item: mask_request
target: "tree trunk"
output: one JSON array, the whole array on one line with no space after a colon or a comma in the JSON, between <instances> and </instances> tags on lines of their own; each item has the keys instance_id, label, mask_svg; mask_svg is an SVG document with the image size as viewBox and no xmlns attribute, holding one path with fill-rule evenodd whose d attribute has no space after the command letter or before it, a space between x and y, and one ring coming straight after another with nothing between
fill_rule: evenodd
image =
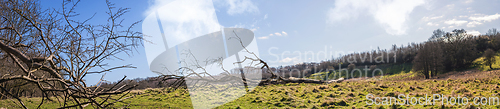
<instances>
[{"instance_id":1,"label":"tree trunk","mask_svg":"<svg viewBox=\"0 0 500 109\"><path fill-rule=\"evenodd\" d=\"M423 75L424 73L424 79L430 79L430 76L429 71L425 70L424 69Z\"/></svg>"}]
</instances>

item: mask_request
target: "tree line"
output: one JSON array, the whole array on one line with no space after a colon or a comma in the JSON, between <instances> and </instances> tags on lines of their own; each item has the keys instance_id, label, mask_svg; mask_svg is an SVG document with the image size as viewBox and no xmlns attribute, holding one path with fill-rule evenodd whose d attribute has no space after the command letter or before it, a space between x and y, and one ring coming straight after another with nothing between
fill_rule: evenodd
<instances>
[{"instance_id":1,"label":"tree line","mask_svg":"<svg viewBox=\"0 0 500 109\"><path fill-rule=\"evenodd\" d=\"M369 51L352 53L328 60L322 61L318 63L313 62L309 63L302 63L294 65L274 67L270 69L284 76L290 76L294 77L309 76L320 71L325 71L340 68L354 69L357 66L370 66L370 68L374 68L378 65L389 64L395 65L400 64L413 64L412 70L421 74L425 78L431 78L437 74L452 71L456 71L468 69L472 66L474 60L484 55L487 60L486 64L490 65L494 60L495 51L500 50L500 36L498 31L495 28L491 29L484 35L473 36L463 29L456 29L449 32L440 29L434 30L432 35L427 41L420 43L409 43L406 46L402 45L401 46L393 45L391 49L378 49ZM305 73L301 75L298 73Z\"/></svg>"}]
</instances>

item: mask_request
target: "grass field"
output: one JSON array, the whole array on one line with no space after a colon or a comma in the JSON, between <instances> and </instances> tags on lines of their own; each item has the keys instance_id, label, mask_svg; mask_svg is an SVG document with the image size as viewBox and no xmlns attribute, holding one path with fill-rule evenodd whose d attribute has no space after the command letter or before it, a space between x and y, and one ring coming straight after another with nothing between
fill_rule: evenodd
<instances>
[{"instance_id":1,"label":"grass field","mask_svg":"<svg viewBox=\"0 0 500 109\"><path fill-rule=\"evenodd\" d=\"M253 92L247 94L243 97L219 107L222 108L235 108L239 107L254 108L272 107L285 108L349 108L353 107L364 108L375 108L382 107L389 108L393 106L381 106L367 105L368 100L366 98L367 94L372 94L376 97L396 97L400 94L408 95L412 97L421 97L426 94L430 95L435 94L442 94L446 96L465 96L470 98L475 97L499 97L499 92L500 78L498 77L499 71L486 72L490 77L486 78L468 79L450 79L446 80L400 81L396 82L383 80L381 81L372 81L368 80L364 81L350 82L334 83L326 85L308 84L296 84L274 85L259 87ZM436 108L440 108L440 105L430 106L432 105L416 105L411 107L420 108L427 108L431 107ZM491 108L500 108L500 105L489 105L480 107ZM444 107L462 108L470 106L453 106L449 105ZM410 107L409 105L394 105L397 107Z\"/></svg>"},{"instance_id":2,"label":"grass field","mask_svg":"<svg viewBox=\"0 0 500 109\"><path fill-rule=\"evenodd\" d=\"M376 68L380 69L383 72L377 71L374 72L370 71L365 72L364 69L369 68L369 66L359 66L356 68L361 70L361 73L357 71L351 74L352 73L347 73L347 70L337 70L329 72L321 72L313 74L310 76L305 78L314 79L322 79L329 80L341 78L349 79L355 77L353 78L363 77L361 78L376 76L394 76L394 75L410 73L411 72L412 64L408 63L405 64L388 64L378 65Z\"/></svg>"},{"instance_id":3,"label":"grass field","mask_svg":"<svg viewBox=\"0 0 500 109\"><path fill-rule=\"evenodd\" d=\"M500 97L500 70L491 70L488 66L482 65L482 57L474 61L476 70L472 70L459 72L450 72L445 74L441 74L444 78L423 80L416 77L419 75L410 71L411 65L391 66L379 66L385 71L390 72L391 75L386 75L377 79L348 80L340 83L322 84L293 83L259 86L257 86L254 90L235 100L218 107L223 109L228 108L354 108L435 108L468 108L472 107L493 108L500 108L499 102L494 102L490 105L474 105L473 97ZM130 96L134 95L135 97L125 100L114 105L114 107L120 107L127 106L133 109L148 108L192 108L191 99L187 90L183 89L168 93L162 89L133 90ZM366 103L371 103L370 99L378 97L397 97L401 94L408 98L413 97L432 97L432 94L440 94L450 97L467 97L469 105L441 105L441 100L436 101L437 105L413 105L409 104L401 105L369 105ZM20 108L14 99L8 99L6 100L0 100L0 108ZM40 98L22 98L25 104L30 108L36 108L40 102ZM61 107L57 101L47 101L41 108L52 108ZM230 93L225 95L203 95L209 99L224 99L220 96L231 96ZM497 62L492 66L495 68L500 68L500 57L497 55ZM85 108L93 108L90 105ZM378 100L379 104L383 100ZM119 96L113 96L114 99Z\"/></svg>"},{"instance_id":4,"label":"grass field","mask_svg":"<svg viewBox=\"0 0 500 109\"><path fill-rule=\"evenodd\" d=\"M242 97L216 108L263 108L267 107L282 108L350 108L354 107L361 108L377 108L381 107L388 108L395 107L406 108L410 107L419 108L440 108L440 105L366 105L370 102L366 97L371 94L375 97L396 97L400 94L408 95L411 97L422 97L426 95L438 94L442 94L446 96L458 96L471 98L474 97L499 97L500 76L500 70L480 72L475 79L467 78L448 79L438 80L422 80L400 81L383 80L375 81L371 80L349 81L340 83L322 84L313 84L295 83L259 86L255 89ZM135 97L127 100L123 103L116 104L115 107L120 107L128 105L131 108L191 108L191 101L187 90L178 90L174 92L167 93L159 89L148 89L134 92L132 93L142 93ZM25 103L30 107L35 108L40 101L36 98L23 98L27 99ZM15 104L8 100L0 100L1 107L12 108L16 108ZM43 105L43 108L51 108L59 106L57 102L49 102ZM500 105L475 105L473 106L488 108L500 108ZM443 107L460 108L471 107L468 105L446 105ZM473 99L469 99L469 103L473 103ZM213 99L218 99L215 95ZM400 78L396 76L393 78Z\"/></svg>"}]
</instances>

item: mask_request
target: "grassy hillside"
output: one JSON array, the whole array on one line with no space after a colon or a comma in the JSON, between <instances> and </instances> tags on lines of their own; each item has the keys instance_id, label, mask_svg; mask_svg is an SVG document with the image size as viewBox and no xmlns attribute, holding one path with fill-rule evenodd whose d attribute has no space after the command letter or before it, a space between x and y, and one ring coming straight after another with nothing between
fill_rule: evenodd
<instances>
[{"instance_id":1,"label":"grassy hillside","mask_svg":"<svg viewBox=\"0 0 500 109\"><path fill-rule=\"evenodd\" d=\"M150 109L155 108L181 108L192 107L191 101L189 95L188 91L181 89L174 92L168 93L161 89L147 89L145 90L139 90L131 91L130 96L135 95L135 97L125 100L114 105L113 107L118 108L123 107L129 105L129 108L146 108ZM41 102L41 98L23 98L24 102L28 108L37 108L38 104ZM22 108L13 102L18 102L13 99L11 100L0 100L0 108ZM55 98L54 101L45 101L45 104L40 107L42 108L48 109L61 107ZM111 98L117 99L120 95L116 95ZM88 106L84 108L92 109L92 106Z\"/></svg>"},{"instance_id":2,"label":"grassy hillside","mask_svg":"<svg viewBox=\"0 0 500 109\"><path fill-rule=\"evenodd\" d=\"M386 64L375 66L379 69L382 70L382 73L378 71L375 72L375 74L371 74L373 73L371 71L365 72L364 68L365 69L369 69L370 66L362 66L358 66L357 69L361 70L361 74L358 72L357 71L351 75L350 73L346 77L347 70L337 70L329 72L320 72L313 74L307 78L313 79L317 79L326 78L327 75L329 80L330 79L347 78L353 78L353 75L355 78L362 77L372 77L373 75L375 76L385 76L399 74L405 74L411 72L412 64L408 63L405 64ZM340 76L339 74L340 72Z\"/></svg>"},{"instance_id":3,"label":"grassy hillside","mask_svg":"<svg viewBox=\"0 0 500 109\"><path fill-rule=\"evenodd\" d=\"M474 62L473 68L474 67L475 67L480 70L483 71L485 71L492 70L488 67L490 66L484 65L484 57L482 57L477 59ZM496 69L500 69L500 53L497 53L495 57L496 61L492 66L492 68Z\"/></svg>"},{"instance_id":4,"label":"grassy hillside","mask_svg":"<svg viewBox=\"0 0 500 109\"><path fill-rule=\"evenodd\" d=\"M426 95L439 94L456 97L458 96L470 98L468 103L473 103L473 97L500 97L500 70L485 71L490 70L488 66L482 65L482 58L478 58L474 67L482 71L473 71L451 72L440 75L444 78L423 80L418 78L418 74L411 72L411 64L393 65L390 64L377 66L385 72L384 76L377 79L351 80L339 83L323 84L315 84L295 83L259 86L252 91L242 97L216 108L264 108L268 107L277 108L350 108L354 107L361 108L390 108L394 107L403 108L440 108L444 107L457 108L462 108L471 107L468 105L402 105L369 105L366 103L371 101L366 98L381 97L396 97L401 94L408 95L411 97L423 97ZM187 90L182 89L169 93L161 89L147 89L145 90L138 90L130 92L136 96L113 105L119 107L128 106L133 109L138 108L192 108L191 100ZM25 104L30 108L36 108L40 102L40 98L22 98ZM11 100L0 100L0 108L19 108L13 99ZM47 101L41 108L52 108L59 107L58 101ZM500 108L500 105L472 105L476 107L491 108ZM221 95L205 95L211 99L221 99ZM495 68L500 68L500 57L497 55L497 63L492 66ZM324 75L328 72L315 73L315 76ZM113 96L114 99L120 96ZM86 108L93 108L89 106Z\"/></svg>"},{"instance_id":5,"label":"grassy hillside","mask_svg":"<svg viewBox=\"0 0 500 109\"><path fill-rule=\"evenodd\" d=\"M397 82L384 80L380 81L362 81L350 82L334 83L326 85L306 84L297 84L273 85L258 87L255 91L245 95L245 96L222 106L219 108L235 108L239 107L258 108L268 107L289 108L344 108L359 107L363 108L376 107L383 107L388 108L392 106L371 106L366 104L367 100L366 97L368 94L372 94L377 97L395 97L400 94L410 95L412 97L420 97L426 94L441 94L448 96L485 97L498 97L499 93L500 78L498 77L499 71L494 71L490 72L483 72L487 75L492 76L487 78L467 79L432 80L426 80L422 81L418 80L410 81L399 81ZM427 108L431 107L438 108L442 106L419 105L411 106L411 107L422 108ZM491 105L487 106L480 106L478 107L495 108L500 108L500 105ZM444 106L446 107L461 108L470 106ZM409 105L400 106L396 104L396 107L410 107Z\"/></svg>"},{"instance_id":6,"label":"grassy hillside","mask_svg":"<svg viewBox=\"0 0 500 109\"><path fill-rule=\"evenodd\" d=\"M262 108L266 107L285 108L348 108L355 107L368 108L370 107L375 108L382 107L389 108L393 106L371 105L367 105L367 95L372 94L376 97L396 97L400 94L408 95L411 97L420 97L433 94L441 94L448 96L477 97L499 97L500 76L500 70L494 70L496 71L478 72L476 76L472 76L476 79L466 78L436 80L420 80L402 81L382 80L378 81L366 80L327 84L300 84L294 83L273 85L259 86L253 91L233 101L223 105L217 108ZM141 93L133 98L124 101L124 103L119 103L114 106L119 107L127 105L131 108L187 108L191 107L191 101L188 93L184 90L178 90L169 94L159 89L146 89L148 90L137 91L133 93ZM413 106L409 105L394 105L397 107L435 108L442 107L439 105L417 105ZM8 100L0 100L1 107L13 108L16 106ZM27 98L29 102L25 103L30 107L35 107L40 102L33 98ZM57 107L56 102L49 102L43 106L47 108ZM500 108L500 105L488 105L484 106L478 105L478 107L491 108ZM444 107L460 108L469 107L461 105L448 105ZM472 103L472 99L469 99L470 103Z\"/></svg>"}]
</instances>

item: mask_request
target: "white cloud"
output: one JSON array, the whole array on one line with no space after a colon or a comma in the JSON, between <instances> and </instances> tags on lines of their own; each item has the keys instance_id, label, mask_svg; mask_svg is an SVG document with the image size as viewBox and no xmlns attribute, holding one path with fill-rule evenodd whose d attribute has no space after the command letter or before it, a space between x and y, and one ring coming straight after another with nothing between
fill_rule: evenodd
<instances>
[{"instance_id":1,"label":"white cloud","mask_svg":"<svg viewBox=\"0 0 500 109\"><path fill-rule=\"evenodd\" d=\"M465 0L464 3L467 4L474 2L474 0Z\"/></svg>"},{"instance_id":2,"label":"white cloud","mask_svg":"<svg viewBox=\"0 0 500 109\"><path fill-rule=\"evenodd\" d=\"M172 47L183 42L202 35L218 31L220 31L220 25L218 22L214 7L212 1L198 0L194 0L170 1L165 1L157 0L154 5L150 6L146 12L150 12L147 17L153 19L160 19L165 36L167 39L167 43L169 47ZM143 28L148 27L143 24Z\"/></svg>"},{"instance_id":3,"label":"white cloud","mask_svg":"<svg viewBox=\"0 0 500 109\"><path fill-rule=\"evenodd\" d=\"M263 36L258 38L259 39L268 39L272 36L287 36L288 34L286 32L282 31L281 33L279 32L272 33L267 36Z\"/></svg>"},{"instance_id":4,"label":"white cloud","mask_svg":"<svg viewBox=\"0 0 500 109\"><path fill-rule=\"evenodd\" d=\"M300 61L300 59L296 57L292 58L286 57L288 58L285 58L279 61L281 63L291 63L289 62L295 63L299 63Z\"/></svg>"},{"instance_id":5,"label":"white cloud","mask_svg":"<svg viewBox=\"0 0 500 109\"><path fill-rule=\"evenodd\" d=\"M267 19L268 18L268 14L265 14L264 18L262 19Z\"/></svg>"},{"instance_id":6,"label":"white cloud","mask_svg":"<svg viewBox=\"0 0 500 109\"><path fill-rule=\"evenodd\" d=\"M280 32L282 33L278 32L274 33L275 36L287 36L289 34L284 31ZM270 34L271 37L273 34Z\"/></svg>"},{"instance_id":7,"label":"white cloud","mask_svg":"<svg viewBox=\"0 0 500 109\"><path fill-rule=\"evenodd\" d=\"M259 37L256 39L269 39L269 36L261 36L263 37Z\"/></svg>"},{"instance_id":8,"label":"white cloud","mask_svg":"<svg viewBox=\"0 0 500 109\"><path fill-rule=\"evenodd\" d=\"M431 23L433 22L428 22L427 25L430 26L439 26L439 24Z\"/></svg>"},{"instance_id":9,"label":"white cloud","mask_svg":"<svg viewBox=\"0 0 500 109\"><path fill-rule=\"evenodd\" d=\"M282 31L283 36L287 36L288 34L286 32Z\"/></svg>"},{"instance_id":10,"label":"white cloud","mask_svg":"<svg viewBox=\"0 0 500 109\"><path fill-rule=\"evenodd\" d=\"M445 24L452 25L453 24L459 26L463 24L465 24L469 21L462 20L452 19L453 20L448 20L444 22Z\"/></svg>"},{"instance_id":11,"label":"white cloud","mask_svg":"<svg viewBox=\"0 0 500 109\"><path fill-rule=\"evenodd\" d=\"M256 27L256 28L249 29L253 32L254 32L258 30L259 28L260 30L260 27Z\"/></svg>"},{"instance_id":12,"label":"white cloud","mask_svg":"<svg viewBox=\"0 0 500 109\"><path fill-rule=\"evenodd\" d=\"M327 13L327 18L328 16L327 23L335 23L340 22L344 20L356 18L361 14L365 14L362 12L367 12L379 23L385 28L386 32L392 35L401 35L406 33L407 25L404 23L408 20L409 15L413 10L416 7L424 4L425 0L413 0L409 1L403 0L357 0L359 1L351 0L336 0L335 3L335 7L330 9Z\"/></svg>"},{"instance_id":13,"label":"white cloud","mask_svg":"<svg viewBox=\"0 0 500 109\"><path fill-rule=\"evenodd\" d=\"M276 36L282 36L282 34L278 32L274 33Z\"/></svg>"},{"instance_id":14,"label":"white cloud","mask_svg":"<svg viewBox=\"0 0 500 109\"><path fill-rule=\"evenodd\" d=\"M469 34L475 36L481 35L482 34L478 31L474 30L469 30L468 32L467 30L467 34Z\"/></svg>"},{"instance_id":15,"label":"white cloud","mask_svg":"<svg viewBox=\"0 0 500 109\"><path fill-rule=\"evenodd\" d=\"M479 25L483 24L483 23L475 21L471 21L473 22L469 22L467 25L467 27L476 27L474 26Z\"/></svg>"},{"instance_id":16,"label":"white cloud","mask_svg":"<svg viewBox=\"0 0 500 109\"><path fill-rule=\"evenodd\" d=\"M459 26L466 24L467 27L475 27L479 25L481 25L485 22L490 22L494 20L496 20L500 18L500 14L497 13L492 15L488 15L480 14L476 13L469 16L463 15L457 16L460 18L464 18L468 17L469 20L461 20L453 19L444 21L444 23L450 25L455 25L453 26L449 26L448 28L453 28L455 26ZM427 25L431 25L433 24L429 22Z\"/></svg>"},{"instance_id":17,"label":"white cloud","mask_svg":"<svg viewBox=\"0 0 500 109\"><path fill-rule=\"evenodd\" d=\"M253 2L249 0L226 0L227 5L229 5L229 10L228 8L227 13L230 15L241 14L246 12L253 13L258 13L259 11L259 9L255 6Z\"/></svg>"},{"instance_id":18,"label":"white cloud","mask_svg":"<svg viewBox=\"0 0 500 109\"><path fill-rule=\"evenodd\" d=\"M439 19L444 17L444 15L440 16L430 17L426 17L428 16L422 18L423 21L427 21L432 20Z\"/></svg>"},{"instance_id":19,"label":"white cloud","mask_svg":"<svg viewBox=\"0 0 500 109\"><path fill-rule=\"evenodd\" d=\"M213 2L204 0L179 0L175 1L171 0L154 0L143 14L146 16L142 23L142 34L149 36L144 39L152 43L144 43L144 48L147 53L145 54L149 65L155 57L159 55L165 50L170 49L166 47L173 47L176 45L189 40L193 38L213 32L220 31L221 27L218 22L214 7ZM158 24L160 24L163 29L164 34L167 43L162 42L164 41ZM157 22L160 21L161 23Z\"/></svg>"},{"instance_id":20,"label":"white cloud","mask_svg":"<svg viewBox=\"0 0 500 109\"><path fill-rule=\"evenodd\" d=\"M499 19L500 18L500 14L497 13L493 15L488 15L477 17L469 17L470 20L479 21L484 21L489 22L493 20Z\"/></svg>"},{"instance_id":21,"label":"white cloud","mask_svg":"<svg viewBox=\"0 0 500 109\"><path fill-rule=\"evenodd\" d=\"M274 36L274 34L270 34L267 36L258 37L257 39L263 39L261 40L268 39L272 36Z\"/></svg>"}]
</instances>

